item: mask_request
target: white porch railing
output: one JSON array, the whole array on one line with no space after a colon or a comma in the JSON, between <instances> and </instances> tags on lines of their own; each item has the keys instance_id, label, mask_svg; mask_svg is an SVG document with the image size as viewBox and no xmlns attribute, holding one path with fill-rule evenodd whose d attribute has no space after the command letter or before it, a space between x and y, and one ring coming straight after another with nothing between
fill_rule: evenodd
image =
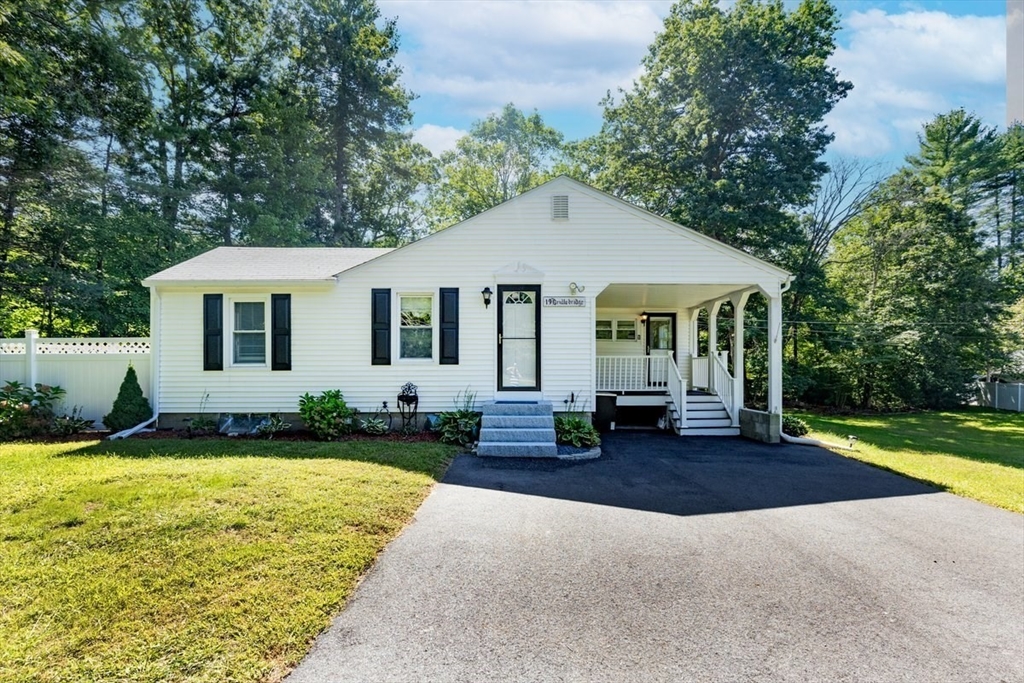
<instances>
[{"instance_id":1,"label":"white porch railing","mask_svg":"<svg viewBox=\"0 0 1024 683\"><path fill-rule=\"evenodd\" d=\"M690 385L695 388L706 388L710 387L709 378L709 368L708 357L692 357L691 364L691 380Z\"/></svg>"},{"instance_id":2,"label":"white porch railing","mask_svg":"<svg viewBox=\"0 0 1024 683\"><path fill-rule=\"evenodd\" d=\"M596 360L597 382L597 391L634 391L667 390L670 377L669 365L675 366L668 356L598 356Z\"/></svg>"},{"instance_id":3,"label":"white porch railing","mask_svg":"<svg viewBox=\"0 0 1024 683\"><path fill-rule=\"evenodd\" d=\"M720 355L713 355L711 364L712 368L713 378L712 387L719 397L731 419L735 417L734 398L734 385L732 376L728 371L722 358Z\"/></svg>"}]
</instances>

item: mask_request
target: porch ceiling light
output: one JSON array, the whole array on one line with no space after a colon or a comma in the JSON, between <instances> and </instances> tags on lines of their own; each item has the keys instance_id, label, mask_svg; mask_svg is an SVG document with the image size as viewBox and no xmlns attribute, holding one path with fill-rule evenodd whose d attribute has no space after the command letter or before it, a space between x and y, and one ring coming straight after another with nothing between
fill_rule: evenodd
<instances>
[{"instance_id":1,"label":"porch ceiling light","mask_svg":"<svg viewBox=\"0 0 1024 683\"><path fill-rule=\"evenodd\" d=\"M481 291L481 293L485 307L488 308L491 302L492 296L492 291L488 285Z\"/></svg>"},{"instance_id":2,"label":"porch ceiling light","mask_svg":"<svg viewBox=\"0 0 1024 683\"><path fill-rule=\"evenodd\" d=\"M649 313L645 311L641 313L640 317L640 321L642 322L646 322L648 318Z\"/></svg>"}]
</instances>

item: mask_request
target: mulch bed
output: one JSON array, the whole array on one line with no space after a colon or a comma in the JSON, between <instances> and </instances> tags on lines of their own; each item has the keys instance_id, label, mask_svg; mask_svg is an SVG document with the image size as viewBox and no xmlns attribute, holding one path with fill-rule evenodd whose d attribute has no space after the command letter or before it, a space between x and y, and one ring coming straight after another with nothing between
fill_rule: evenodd
<instances>
[{"instance_id":1,"label":"mulch bed","mask_svg":"<svg viewBox=\"0 0 1024 683\"><path fill-rule=\"evenodd\" d=\"M128 438L137 439L188 439L197 440L201 439L214 440L267 440L265 436L253 435L238 435L230 436L225 434L215 433L194 434L185 429L163 429L137 434ZM382 435L354 434L339 438L336 442L359 441L406 442L435 442L439 440L438 434L431 432L422 431L406 435L399 432L392 432ZM291 430L275 434L272 440L277 441L304 441L317 442L321 441L309 430Z\"/></svg>"}]
</instances>

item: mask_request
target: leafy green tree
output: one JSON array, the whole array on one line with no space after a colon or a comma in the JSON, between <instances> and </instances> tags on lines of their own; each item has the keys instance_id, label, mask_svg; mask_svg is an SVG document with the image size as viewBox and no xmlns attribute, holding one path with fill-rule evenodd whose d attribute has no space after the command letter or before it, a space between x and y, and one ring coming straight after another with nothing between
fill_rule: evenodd
<instances>
[{"instance_id":1,"label":"leafy green tree","mask_svg":"<svg viewBox=\"0 0 1024 683\"><path fill-rule=\"evenodd\" d=\"M434 229L442 228L477 214L524 192L548 179L553 162L561 150L563 135L545 124L537 112L527 115L509 103L501 111L473 124L470 133L458 141L455 150L444 153L440 160L440 180L430 197L431 221Z\"/></svg>"},{"instance_id":2,"label":"leafy green tree","mask_svg":"<svg viewBox=\"0 0 1024 683\"><path fill-rule=\"evenodd\" d=\"M673 6L643 63L644 73L629 92L605 100L604 125L592 148L582 155L598 165L589 171L600 186L666 217L761 256L778 257L779 251L800 240L799 230L787 209L805 204L827 166L819 159L832 137L821 120L851 88L826 62L835 50L834 36L839 27L838 12L825 0L805 0L788 13L781 1L738 0L731 8L722 9L715 0L683 0Z\"/></svg>"},{"instance_id":3,"label":"leafy green tree","mask_svg":"<svg viewBox=\"0 0 1024 683\"><path fill-rule=\"evenodd\" d=\"M968 211L943 188L928 184L924 178L905 169L880 185L867 212L841 232L832 266L833 281L853 306L845 328L851 346L844 363L861 407L950 407L960 403L972 377L984 366L999 342L993 326L1000 312L999 293L987 267L987 258Z\"/></svg>"},{"instance_id":4,"label":"leafy green tree","mask_svg":"<svg viewBox=\"0 0 1024 683\"><path fill-rule=\"evenodd\" d=\"M323 132L321 152L331 171L331 187L321 198L320 208L330 219L325 241L335 246L363 246L366 230L365 226L377 218L359 215L373 203L356 202L354 194L361 166L374 158L377 148L388 143L389 136L412 120L409 105L412 96L400 83L401 69L396 63L398 36L395 20L380 20L380 13L374 0L299 0L292 9L295 18L297 39L294 74L313 119ZM314 224L324 227L323 222L314 217Z\"/></svg>"},{"instance_id":5,"label":"leafy green tree","mask_svg":"<svg viewBox=\"0 0 1024 683\"><path fill-rule=\"evenodd\" d=\"M920 148L918 154L907 157L908 166L919 175L925 184L942 188L956 201L971 209L981 200L986 188L995 174L999 156L998 139L995 131L983 125L980 119L962 109L957 109L945 114L940 114L927 124L919 136Z\"/></svg>"}]
</instances>

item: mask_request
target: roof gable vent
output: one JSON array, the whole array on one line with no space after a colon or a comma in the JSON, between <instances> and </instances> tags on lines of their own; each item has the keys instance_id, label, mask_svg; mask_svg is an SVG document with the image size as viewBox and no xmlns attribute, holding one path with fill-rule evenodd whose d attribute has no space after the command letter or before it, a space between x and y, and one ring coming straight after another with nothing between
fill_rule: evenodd
<instances>
[{"instance_id":1,"label":"roof gable vent","mask_svg":"<svg viewBox=\"0 0 1024 683\"><path fill-rule=\"evenodd\" d=\"M559 220L564 221L569 219L569 197L566 195L553 195L552 197L551 214L552 220L559 221Z\"/></svg>"}]
</instances>

